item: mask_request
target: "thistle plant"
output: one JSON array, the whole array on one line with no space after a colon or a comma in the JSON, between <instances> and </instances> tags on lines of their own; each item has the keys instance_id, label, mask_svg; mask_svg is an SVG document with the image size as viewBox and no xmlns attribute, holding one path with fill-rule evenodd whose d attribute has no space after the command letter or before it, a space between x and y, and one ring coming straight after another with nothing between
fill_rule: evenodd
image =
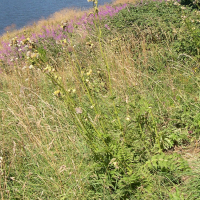
<instances>
[{"instance_id":1,"label":"thistle plant","mask_svg":"<svg viewBox=\"0 0 200 200\"><path fill-rule=\"evenodd\" d=\"M94 14L94 15L97 14L98 16L98 0L88 0L88 2L93 2Z\"/></svg>"},{"instance_id":2,"label":"thistle plant","mask_svg":"<svg viewBox=\"0 0 200 200\"><path fill-rule=\"evenodd\" d=\"M112 182L119 182L115 177L116 173L118 173L125 178L134 174L130 166L132 160L130 150L126 148L126 140L114 99L111 100L111 107L105 108L106 110L102 110L100 100L101 98L101 94L92 92L91 86L93 83L91 78L94 74L93 69L89 69L84 72L81 67L81 63L74 51L73 54L66 54L67 58L74 61L72 63L75 70L75 78L80 81L80 87L83 92L83 96L90 106L88 110L86 103L82 103L77 97L76 90L73 92L66 87L61 77L57 72L56 68L45 64L47 60L43 49L38 49L39 58L34 58L30 61L36 65L39 69L49 77L56 88L53 94L55 96L64 102L74 124L81 137L85 140L92 153L92 158L94 162L91 172L99 177L98 183L101 188L105 187L101 183L103 176L106 176L106 184L110 184L114 187L119 188L118 184ZM100 54L105 63L107 71L105 75L108 77L108 84L107 93L111 96L113 96L112 86L110 74L110 67L105 53L101 43L101 28L99 27L98 8L98 1L93 1L94 7L93 18L98 39ZM94 180L91 178L90 189L96 191L98 188L93 187ZM107 112L108 108L112 114L108 119L104 113ZM112 136L113 128L116 132L116 136ZM136 180L138 180L138 175L136 175Z\"/></svg>"}]
</instances>

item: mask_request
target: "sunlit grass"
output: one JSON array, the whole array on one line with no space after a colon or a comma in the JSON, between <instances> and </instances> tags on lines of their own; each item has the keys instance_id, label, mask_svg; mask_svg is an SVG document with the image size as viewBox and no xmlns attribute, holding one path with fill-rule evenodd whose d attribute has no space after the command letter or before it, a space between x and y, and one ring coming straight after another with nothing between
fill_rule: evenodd
<instances>
[{"instance_id":1,"label":"sunlit grass","mask_svg":"<svg viewBox=\"0 0 200 200\"><path fill-rule=\"evenodd\" d=\"M47 24L37 24L43 30L38 32L31 28L28 34L14 33L8 41L3 35L4 47L1 51L0 92L0 117L1 123L0 156L0 175L1 195L2 199L173 199L178 198L195 199L198 194L199 184L197 170L183 152L192 145L195 149L199 149L199 100L199 65L198 44L194 45L198 35L188 28L187 22L180 17L184 14L196 22L192 24L198 29L197 14L188 8L184 9L176 2L149 2L130 5L125 1L117 1L120 5L100 7L91 12L78 12L76 21L72 21L60 13ZM60 22L64 19L68 20L65 25ZM185 192L194 190L194 195ZM197 160L200 155L196 153ZM167 15L171 12L171 18ZM190 40L185 39L189 36Z\"/></svg>"}]
</instances>

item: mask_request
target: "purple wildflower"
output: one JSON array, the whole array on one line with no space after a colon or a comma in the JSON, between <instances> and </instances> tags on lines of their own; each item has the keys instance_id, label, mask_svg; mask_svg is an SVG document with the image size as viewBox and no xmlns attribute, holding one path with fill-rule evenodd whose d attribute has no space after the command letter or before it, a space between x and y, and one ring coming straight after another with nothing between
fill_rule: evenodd
<instances>
[{"instance_id":1,"label":"purple wildflower","mask_svg":"<svg viewBox=\"0 0 200 200\"><path fill-rule=\"evenodd\" d=\"M110 27L106 24L105 25L105 29L106 27L109 31L110 29Z\"/></svg>"}]
</instances>

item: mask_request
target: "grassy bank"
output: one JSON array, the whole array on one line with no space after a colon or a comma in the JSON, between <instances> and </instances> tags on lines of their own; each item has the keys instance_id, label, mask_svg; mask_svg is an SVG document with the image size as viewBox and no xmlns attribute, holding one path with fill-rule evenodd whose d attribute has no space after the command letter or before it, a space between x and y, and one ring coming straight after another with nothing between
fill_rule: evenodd
<instances>
[{"instance_id":1,"label":"grassy bank","mask_svg":"<svg viewBox=\"0 0 200 200\"><path fill-rule=\"evenodd\" d=\"M33 27L3 37L0 55L0 117L1 123L0 132L0 191L1 199L171 199L199 199L200 194L199 167L200 99L199 86L200 82L199 73L199 58L200 11L194 6L185 6L175 1L162 2L154 1L128 3L124 1L119 1L112 5L108 5L86 12L75 12L76 18L72 20L65 15L58 20L46 21Z\"/></svg>"},{"instance_id":2,"label":"grassy bank","mask_svg":"<svg viewBox=\"0 0 200 200\"><path fill-rule=\"evenodd\" d=\"M6 28L7 29L7 33L3 34L0 38L0 48L1 46L2 41L9 40L17 36L25 35L23 34L26 33L28 38L32 33L36 33L41 32L41 31L44 26L54 25L56 24L61 26L63 21L64 22L70 20L74 18L79 18L85 14L85 13L89 13L93 11L93 9L86 9L88 10L73 8L75 9L70 9L66 8L62 10L57 12L56 12L45 19L42 18L38 21L36 21L32 24L34 25L28 25L22 28L17 30L13 29L12 24L11 26ZM134 3L137 1L133 0L115 0L117 1L113 1L112 5L115 5L129 3Z\"/></svg>"}]
</instances>

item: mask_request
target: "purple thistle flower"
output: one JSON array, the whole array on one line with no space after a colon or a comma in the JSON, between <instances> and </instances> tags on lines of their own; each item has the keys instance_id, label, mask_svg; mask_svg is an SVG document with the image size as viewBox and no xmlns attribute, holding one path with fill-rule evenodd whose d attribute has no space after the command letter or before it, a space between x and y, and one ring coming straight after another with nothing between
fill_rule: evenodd
<instances>
[{"instance_id":1,"label":"purple thistle flower","mask_svg":"<svg viewBox=\"0 0 200 200\"><path fill-rule=\"evenodd\" d=\"M105 29L106 27L109 31L110 29L110 27L106 24L105 25Z\"/></svg>"}]
</instances>

